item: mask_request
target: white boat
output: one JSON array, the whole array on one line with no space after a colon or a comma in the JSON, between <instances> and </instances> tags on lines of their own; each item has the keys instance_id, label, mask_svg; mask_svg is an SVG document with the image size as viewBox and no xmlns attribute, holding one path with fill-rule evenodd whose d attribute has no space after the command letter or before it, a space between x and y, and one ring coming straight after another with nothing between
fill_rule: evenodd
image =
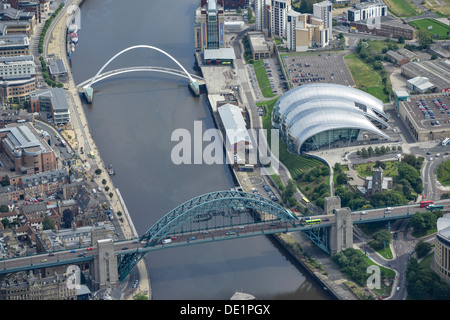
<instances>
[{"instance_id":1,"label":"white boat","mask_svg":"<svg viewBox=\"0 0 450 320\"><path fill-rule=\"evenodd\" d=\"M78 37L75 36L71 38L72 43L77 44L78 42Z\"/></svg>"},{"instance_id":2,"label":"white boat","mask_svg":"<svg viewBox=\"0 0 450 320\"><path fill-rule=\"evenodd\" d=\"M68 32L70 33L79 31L78 30L78 26L76 24L72 24L68 27Z\"/></svg>"},{"instance_id":3,"label":"white boat","mask_svg":"<svg viewBox=\"0 0 450 320\"><path fill-rule=\"evenodd\" d=\"M71 50L73 53L75 50L75 44L73 43L70 44Z\"/></svg>"}]
</instances>

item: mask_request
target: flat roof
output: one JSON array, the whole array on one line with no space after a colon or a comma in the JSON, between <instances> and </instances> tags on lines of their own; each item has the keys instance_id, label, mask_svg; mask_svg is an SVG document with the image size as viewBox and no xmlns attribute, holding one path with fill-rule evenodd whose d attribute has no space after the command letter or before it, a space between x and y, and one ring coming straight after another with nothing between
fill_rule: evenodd
<instances>
[{"instance_id":1,"label":"flat roof","mask_svg":"<svg viewBox=\"0 0 450 320\"><path fill-rule=\"evenodd\" d=\"M224 60L235 60L236 58L235 53L233 48L222 48L218 49L205 49L203 53L204 59L207 60L213 60L217 59Z\"/></svg>"},{"instance_id":2,"label":"flat roof","mask_svg":"<svg viewBox=\"0 0 450 320\"><path fill-rule=\"evenodd\" d=\"M267 42L263 33L248 33L248 36L252 50L253 52L262 51L268 51L269 49L268 43Z\"/></svg>"},{"instance_id":3,"label":"flat roof","mask_svg":"<svg viewBox=\"0 0 450 320\"><path fill-rule=\"evenodd\" d=\"M408 115L410 120L415 123L417 128L421 130L427 130L425 131L434 130L443 131L450 130L450 115L446 111L442 112L438 109L433 101L433 99L441 98L443 102L448 106L450 106L450 101L444 95L440 94L421 94L412 96L408 101L402 101L400 102L404 107ZM431 117L427 111L427 116L419 107L420 99L423 99L434 115L436 119L431 119ZM430 123L437 121L435 120L439 121L439 125L433 125Z\"/></svg>"},{"instance_id":4,"label":"flat roof","mask_svg":"<svg viewBox=\"0 0 450 320\"><path fill-rule=\"evenodd\" d=\"M52 107L55 112L59 110L67 110L69 109L69 105L65 94L65 90L61 88L51 88L49 89L44 89L40 90L30 93L30 98L31 96L34 100L38 97L45 97L50 98L52 106Z\"/></svg>"},{"instance_id":5,"label":"flat roof","mask_svg":"<svg viewBox=\"0 0 450 320\"><path fill-rule=\"evenodd\" d=\"M49 68L50 74L55 75L62 74L66 74L67 72L67 70L64 61L61 59L49 59Z\"/></svg>"}]
</instances>

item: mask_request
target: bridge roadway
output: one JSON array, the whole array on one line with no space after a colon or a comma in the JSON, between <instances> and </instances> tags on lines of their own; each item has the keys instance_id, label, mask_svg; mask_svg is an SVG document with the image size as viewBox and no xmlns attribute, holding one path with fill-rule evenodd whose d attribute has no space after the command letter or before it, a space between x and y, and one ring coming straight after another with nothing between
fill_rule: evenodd
<instances>
[{"instance_id":1,"label":"bridge roadway","mask_svg":"<svg viewBox=\"0 0 450 320\"><path fill-rule=\"evenodd\" d=\"M334 222L334 214L329 215L319 215L311 217L323 219L320 224L307 226L297 220L292 224L281 220L277 220L244 225L236 225L206 230L201 229L180 234L172 234L172 242L164 245L161 241L147 246L136 239L114 242L115 252L119 255L140 252L145 252L187 245L216 241L277 233L299 231L306 231L311 229L331 227ZM0 274L55 266L75 264L84 262L93 261L98 249L95 246L91 251L85 247L54 252L52 256L47 253L0 260ZM418 204L392 207L389 214L385 214L385 208L366 210L367 214L362 214L363 211L352 211L353 224L369 223L379 221L387 221L408 218L417 212L426 212L427 208L420 208ZM450 200L441 200L434 203L444 205L444 211L450 209ZM229 235L228 231L234 231L235 233ZM81 253L85 253L83 257L77 256Z\"/></svg>"},{"instance_id":2,"label":"bridge roadway","mask_svg":"<svg viewBox=\"0 0 450 320\"><path fill-rule=\"evenodd\" d=\"M157 72L175 75L180 76L184 78L189 79L186 73L181 70L163 67L149 66L138 66L136 67L129 67L112 70L102 73L98 76L92 84L93 84L111 77L122 74L134 72ZM198 81L199 85L205 85L205 79L197 75L191 74L190 75L192 78ZM95 77L91 77L93 78L88 79L77 85L78 88L82 88L90 83Z\"/></svg>"}]
</instances>

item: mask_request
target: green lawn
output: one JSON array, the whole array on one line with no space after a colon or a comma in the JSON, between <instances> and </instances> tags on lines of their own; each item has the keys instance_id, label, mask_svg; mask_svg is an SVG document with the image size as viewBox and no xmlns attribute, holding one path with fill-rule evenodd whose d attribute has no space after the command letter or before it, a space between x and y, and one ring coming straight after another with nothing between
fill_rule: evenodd
<instances>
[{"instance_id":1,"label":"green lawn","mask_svg":"<svg viewBox=\"0 0 450 320\"><path fill-rule=\"evenodd\" d=\"M355 163L354 167L355 169L358 173L360 177L364 178L368 176L372 176L372 171L375 164L375 162L371 162L373 163L368 163L356 165ZM388 177L396 177L398 172L398 161L387 161L383 163L387 164L384 170L384 175Z\"/></svg>"},{"instance_id":2,"label":"green lawn","mask_svg":"<svg viewBox=\"0 0 450 320\"><path fill-rule=\"evenodd\" d=\"M369 93L378 98L384 102L389 102L389 97L384 91L384 87L381 76L374 70L363 61L359 58L357 54L350 54L346 56L345 55L344 59L354 80L357 87L358 88Z\"/></svg>"},{"instance_id":3,"label":"green lawn","mask_svg":"<svg viewBox=\"0 0 450 320\"><path fill-rule=\"evenodd\" d=\"M439 39L450 39L450 38L447 34L448 30L449 32L449 27L443 23L440 22L433 19L430 19L426 18L428 19L424 19L412 21L409 23L418 29L423 29L427 31L435 39L434 35L437 34ZM430 30L428 29L431 25L432 29Z\"/></svg>"},{"instance_id":4,"label":"green lawn","mask_svg":"<svg viewBox=\"0 0 450 320\"><path fill-rule=\"evenodd\" d=\"M390 12L399 17L409 17L416 16L422 13L422 11L416 6L411 2L408 0L385 0L386 5L387 5Z\"/></svg>"},{"instance_id":5,"label":"green lawn","mask_svg":"<svg viewBox=\"0 0 450 320\"><path fill-rule=\"evenodd\" d=\"M446 161L439 166L437 170L437 178L440 183L445 186L449 186L450 184L450 161Z\"/></svg>"}]
</instances>

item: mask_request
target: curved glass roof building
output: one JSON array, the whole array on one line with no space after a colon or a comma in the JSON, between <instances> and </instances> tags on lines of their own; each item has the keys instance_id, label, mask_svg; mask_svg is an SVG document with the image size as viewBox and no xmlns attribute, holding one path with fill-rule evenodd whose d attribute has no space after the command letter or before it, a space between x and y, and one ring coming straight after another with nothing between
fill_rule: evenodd
<instances>
[{"instance_id":1,"label":"curved glass roof building","mask_svg":"<svg viewBox=\"0 0 450 320\"><path fill-rule=\"evenodd\" d=\"M275 105L272 114L272 127L280 130L280 134L289 147L289 151L299 154L305 151L315 150L332 147L339 141L351 142L357 140L362 140L362 133L373 135L383 139L390 139L381 129L389 127L387 123L388 117L384 111L382 101L363 91L354 88L336 84L319 83L303 85L289 91L280 98Z\"/></svg>"}]
</instances>

